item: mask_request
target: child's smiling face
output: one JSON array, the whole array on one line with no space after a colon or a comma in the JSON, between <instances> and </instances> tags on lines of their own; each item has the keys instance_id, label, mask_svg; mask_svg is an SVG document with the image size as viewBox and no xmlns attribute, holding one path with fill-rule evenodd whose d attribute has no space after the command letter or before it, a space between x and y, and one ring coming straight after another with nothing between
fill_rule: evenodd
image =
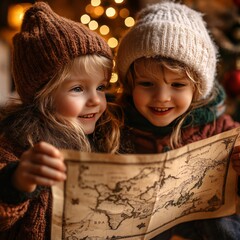
<instances>
[{"instance_id":1,"label":"child's smiling face","mask_svg":"<svg viewBox=\"0 0 240 240\"><path fill-rule=\"evenodd\" d=\"M89 73L82 69L74 71L68 76L60 86L57 91L55 97L55 105L56 113L65 118L70 119L80 124L85 134L90 134L94 131L96 123L105 110L107 103L106 104L105 90L108 83L103 69L96 65L96 71Z\"/></svg>"},{"instance_id":2,"label":"child's smiling face","mask_svg":"<svg viewBox=\"0 0 240 240\"><path fill-rule=\"evenodd\" d=\"M151 60L148 59L146 64L146 59L143 58L138 60L135 64L135 74L133 93L132 92L134 104L139 113L155 126L163 127L168 125L184 113L186 112L191 104L193 98L194 90L192 82L187 78L186 74L180 74L172 71L164 67L160 67L156 60L153 59Z\"/></svg>"}]
</instances>

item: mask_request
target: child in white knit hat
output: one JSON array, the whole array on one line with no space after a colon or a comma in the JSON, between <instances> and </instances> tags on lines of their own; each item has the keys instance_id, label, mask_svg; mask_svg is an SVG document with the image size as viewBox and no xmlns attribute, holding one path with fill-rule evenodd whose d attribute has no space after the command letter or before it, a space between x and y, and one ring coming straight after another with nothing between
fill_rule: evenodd
<instances>
[{"instance_id":1,"label":"child in white knit hat","mask_svg":"<svg viewBox=\"0 0 240 240\"><path fill-rule=\"evenodd\" d=\"M122 92L118 102L124 107L125 127L123 131L121 153L159 153L174 149L196 141L204 139L239 126L230 116L224 113L224 91L215 79L216 75L217 49L210 36L201 14L184 5L168 1L164 1L147 7L139 12L136 23L123 38L120 43L117 55L116 64L122 86ZM153 239L170 239L175 235L189 239L240 239L240 215L235 215L223 218L194 221L178 225ZM234 165L236 171L240 174L236 161Z\"/></svg>"}]
</instances>

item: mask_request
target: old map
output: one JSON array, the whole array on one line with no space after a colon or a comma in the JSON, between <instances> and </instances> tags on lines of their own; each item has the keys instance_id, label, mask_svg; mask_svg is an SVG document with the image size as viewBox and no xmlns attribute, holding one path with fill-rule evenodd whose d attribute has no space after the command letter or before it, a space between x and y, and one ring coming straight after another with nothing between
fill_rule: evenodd
<instances>
[{"instance_id":1,"label":"old map","mask_svg":"<svg viewBox=\"0 0 240 240\"><path fill-rule=\"evenodd\" d=\"M52 239L90 239L94 240L115 239L150 239L165 230L179 223L196 219L218 217L233 214L236 210L236 176L229 159L233 146L239 142L238 134L240 129L238 128L163 154L139 155L119 155L88 153L84 153L72 151L64 151L67 168L67 179L64 184L59 184L53 187L54 200L52 226Z\"/></svg>"}]
</instances>

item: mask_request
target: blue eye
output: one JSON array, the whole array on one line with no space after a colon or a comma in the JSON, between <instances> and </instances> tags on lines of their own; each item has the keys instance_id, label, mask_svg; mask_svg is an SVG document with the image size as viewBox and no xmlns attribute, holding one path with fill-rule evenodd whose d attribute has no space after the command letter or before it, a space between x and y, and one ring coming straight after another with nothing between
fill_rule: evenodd
<instances>
[{"instance_id":1,"label":"blue eye","mask_svg":"<svg viewBox=\"0 0 240 240\"><path fill-rule=\"evenodd\" d=\"M81 87L73 87L75 88L71 89L71 91L76 92L82 92L83 91Z\"/></svg>"},{"instance_id":2,"label":"blue eye","mask_svg":"<svg viewBox=\"0 0 240 240\"><path fill-rule=\"evenodd\" d=\"M105 91L106 90L106 86L105 85L101 85L96 89L99 91Z\"/></svg>"}]
</instances>

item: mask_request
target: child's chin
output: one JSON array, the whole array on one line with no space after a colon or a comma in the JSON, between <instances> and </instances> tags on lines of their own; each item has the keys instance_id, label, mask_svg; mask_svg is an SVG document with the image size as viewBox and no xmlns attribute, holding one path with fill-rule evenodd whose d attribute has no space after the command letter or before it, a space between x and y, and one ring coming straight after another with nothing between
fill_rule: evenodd
<instances>
[{"instance_id":1,"label":"child's chin","mask_svg":"<svg viewBox=\"0 0 240 240\"><path fill-rule=\"evenodd\" d=\"M164 127L165 125L165 124L161 122L155 121L152 119L148 119L148 120L153 126L158 127Z\"/></svg>"},{"instance_id":2,"label":"child's chin","mask_svg":"<svg viewBox=\"0 0 240 240\"><path fill-rule=\"evenodd\" d=\"M95 129L95 125L93 128L89 129L84 129L84 133L87 135L89 135L93 133Z\"/></svg>"}]
</instances>

